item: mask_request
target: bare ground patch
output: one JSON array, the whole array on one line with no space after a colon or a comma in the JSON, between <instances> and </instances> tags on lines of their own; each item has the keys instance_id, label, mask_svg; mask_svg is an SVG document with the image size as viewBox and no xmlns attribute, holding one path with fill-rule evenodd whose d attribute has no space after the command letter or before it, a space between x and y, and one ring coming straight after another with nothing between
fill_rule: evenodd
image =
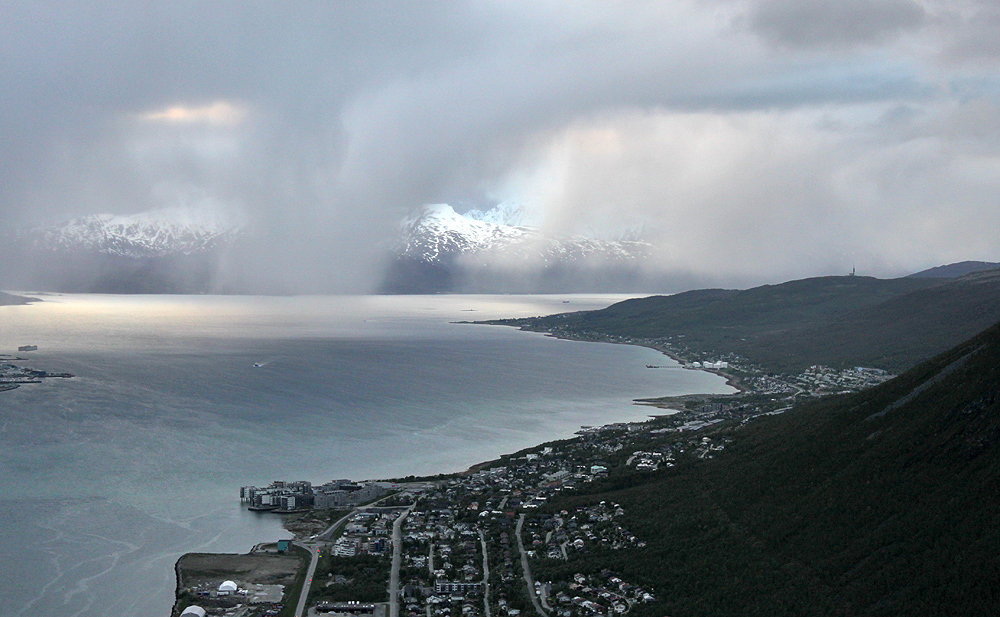
<instances>
[{"instance_id":1,"label":"bare ground patch","mask_svg":"<svg viewBox=\"0 0 1000 617\"><path fill-rule=\"evenodd\" d=\"M182 556L177 563L178 583L182 589L215 582L217 586L226 580L237 580L249 583L272 585L291 585L304 560L294 555L253 554L217 554L191 553Z\"/></svg>"}]
</instances>

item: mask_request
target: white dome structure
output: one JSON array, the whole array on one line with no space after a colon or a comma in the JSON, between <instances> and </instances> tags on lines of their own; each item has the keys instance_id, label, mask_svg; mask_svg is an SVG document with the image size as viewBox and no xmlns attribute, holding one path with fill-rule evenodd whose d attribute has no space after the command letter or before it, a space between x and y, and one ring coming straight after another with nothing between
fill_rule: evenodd
<instances>
[{"instance_id":1,"label":"white dome structure","mask_svg":"<svg viewBox=\"0 0 1000 617\"><path fill-rule=\"evenodd\" d=\"M222 583L218 588L218 592L223 593L235 593L238 588L235 582L231 580L227 580Z\"/></svg>"},{"instance_id":2,"label":"white dome structure","mask_svg":"<svg viewBox=\"0 0 1000 617\"><path fill-rule=\"evenodd\" d=\"M197 605L193 605L186 608L180 615L180 617L205 617L206 613L205 609Z\"/></svg>"}]
</instances>

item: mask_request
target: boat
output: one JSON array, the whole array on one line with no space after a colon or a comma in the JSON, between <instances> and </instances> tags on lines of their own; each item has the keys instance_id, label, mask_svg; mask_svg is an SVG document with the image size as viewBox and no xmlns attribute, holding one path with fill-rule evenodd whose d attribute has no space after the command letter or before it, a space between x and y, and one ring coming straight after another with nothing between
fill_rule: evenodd
<instances>
[{"instance_id":1,"label":"boat","mask_svg":"<svg viewBox=\"0 0 1000 617\"><path fill-rule=\"evenodd\" d=\"M20 352L24 352L35 351L38 349L37 345L24 345L18 347L18 351Z\"/></svg>"},{"instance_id":2,"label":"boat","mask_svg":"<svg viewBox=\"0 0 1000 617\"><path fill-rule=\"evenodd\" d=\"M254 368L261 368L265 366L265 363L261 362L254 363Z\"/></svg>"}]
</instances>

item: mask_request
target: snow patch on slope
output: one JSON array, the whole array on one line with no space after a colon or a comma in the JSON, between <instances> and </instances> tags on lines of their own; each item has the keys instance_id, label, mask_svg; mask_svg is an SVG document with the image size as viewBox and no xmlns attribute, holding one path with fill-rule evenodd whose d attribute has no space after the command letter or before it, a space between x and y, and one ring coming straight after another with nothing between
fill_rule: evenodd
<instances>
[{"instance_id":1,"label":"snow patch on slope","mask_svg":"<svg viewBox=\"0 0 1000 617\"><path fill-rule=\"evenodd\" d=\"M192 254L208 250L235 237L243 227L240 223L218 213L191 208L167 208L129 215L96 214L75 219L51 226L30 230L21 234L21 240L36 249L51 251L76 252L80 251L136 258L163 256L171 254Z\"/></svg>"},{"instance_id":2,"label":"snow patch on slope","mask_svg":"<svg viewBox=\"0 0 1000 617\"><path fill-rule=\"evenodd\" d=\"M447 254L455 255L485 251L500 248L524 241L538 233L528 228L503 225L467 217L459 214L448 204L436 204L427 206L417 214L404 220L403 225L403 237L401 254L426 261L434 261Z\"/></svg>"},{"instance_id":3,"label":"snow patch on slope","mask_svg":"<svg viewBox=\"0 0 1000 617\"><path fill-rule=\"evenodd\" d=\"M463 214L465 218L506 226L527 226L537 224L531 212L526 205L514 202L503 202L488 210L473 209Z\"/></svg>"},{"instance_id":4,"label":"snow patch on slope","mask_svg":"<svg viewBox=\"0 0 1000 617\"><path fill-rule=\"evenodd\" d=\"M446 204L427 205L419 212L403 221L400 244L396 251L398 255L429 263L458 258L468 259L473 257L482 262L531 262L548 263L590 260L621 263L641 260L647 255L650 247L647 243L635 241L609 241L581 236L547 237L534 227L506 224L498 221L522 221L525 214L524 208L516 204L503 204L485 212L478 210L462 215Z\"/></svg>"}]
</instances>

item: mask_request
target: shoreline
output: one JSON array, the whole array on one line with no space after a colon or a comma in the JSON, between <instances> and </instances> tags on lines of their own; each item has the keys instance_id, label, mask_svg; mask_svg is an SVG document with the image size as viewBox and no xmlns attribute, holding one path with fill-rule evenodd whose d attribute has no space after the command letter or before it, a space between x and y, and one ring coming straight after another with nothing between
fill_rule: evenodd
<instances>
[{"instance_id":1,"label":"shoreline","mask_svg":"<svg viewBox=\"0 0 1000 617\"><path fill-rule=\"evenodd\" d=\"M574 473L564 485L571 490L600 478L606 478L610 467L614 466L617 473L632 467L642 471L642 465L654 465L643 460L633 464L636 455L609 465L607 456L590 451L594 444L619 444L609 451L615 452L627 444L661 434L676 435L685 445L679 449L677 456L683 459L686 448L692 452L687 457L703 458L725 447L728 438L716 431L710 440L701 429L729 420L747 419L758 414L759 410L743 411L732 409L733 405L685 406L682 402L705 402L709 399L732 399L748 391L739 376L720 370L689 366L693 361L680 357L663 347L649 342L633 340L619 340L603 335L577 336L520 328L527 332L537 332L555 339L583 342L615 343L650 348L689 370L702 370L722 377L735 392L726 394L696 393L661 398L631 399L633 405L657 407L674 411L668 414L647 414L644 419L621 422L611 422L598 426L582 426L573 435L537 440L532 444L518 450L474 463L462 470L425 476L409 476L363 481L393 483L396 490L416 496L428 490L436 490L448 482L464 482L477 475L491 473L493 469L529 469L531 461L569 451L587 452L589 468ZM295 546L308 547L315 560L320 547L332 544L327 537L322 544L308 527L316 517L332 521L344 512L343 520L364 507L359 506L345 510L307 510L318 514L311 516L307 513L297 516L291 512L271 512L281 515L281 525L294 539ZM548 490L554 485L562 487L564 478L553 479L534 469L530 485L544 488L529 490L529 496ZM521 511L519 523L524 520L527 510L541 505L532 501L513 505L511 512ZM675 455L671 454L651 467L654 471L661 465L673 468ZM304 604L306 597L304 591L298 598L299 611ZM312 565L306 576L311 582L313 574ZM390 574L398 570L398 565L393 564ZM508 500L504 499L498 508L503 508ZM306 521L306 526L296 525ZM708 410L710 406L720 408Z\"/></svg>"},{"instance_id":2,"label":"shoreline","mask_svg":"<svg viewBox=\"0 0 1000 617\"><path fill-rule=\"evenodd\" d=\"M389 570L390 580L399 573L397 529L404 516L416 506L422 495L438 492L451 485L474 486L487 490L476 476L487 476L509 482L526 474L525 490L510 494L518 498L508 505L508 496L490 510L489 500L479 517L494 515L505 519L518 518L516 535L521 536L521 523L548 499L565 489L572 491L608 478L610 473L616 474L664 469L711 456L723 449L730 440L728 434L732 429L722 425L706 435L703 429L734 418L718 410L714 413L690 409L676 414L653 415L642 421L614 422L598 426L584 426L570 438L544 440L522 449L471 465L463 471L419 477L413 476L363 481L368 482L393 483L393 493L374 502L346 508L312 510L299 516L282 516L281 526L292 536L291 545L308 550L312 560L304 576L308 586L291 590L285 602L297 602L298 612L305 608L320 550L332 551L337 542L329 534L348 519L385 499L396 498L402 500L389 507L404 510L404 515L394 521L393 560ZM620 455L614 461L606 454L640 443L645 443L651 438L676 442L658 454L637 451L626 459ZM524 572L528 572L527 559L529 555L520 540L517 544ZM582 455L583 467L574 471L561 471L568 460L580 465ZM636 459L638 455L650 455L656 462ZM257 553L257 546L242 557L251 557ZM554 474L545 472L554 464L559 471ZM360 536L369 537L373 532L362 530ZM479 528L481 541L485 543L484 530ZM178 593L175 603L175 609L182 599ZM530 577L526 578L528 589L532 588ZM224 574L232 579L236 581L236 575ZM539 467L537 461L548 461Z\"/></svg>"},{"instance_id":3,"label":"shoreline","mask_svg":"<svg viewBox=\"0 0 1000 617\"><path fill-rule=\"evenodd\" d=\"M638 404L653 404L649 402L671 398L678 399L689 397L722 396L731 397L746 393L750 391L743 383L740 377L720 369L710 369L689 367L690 361L678 355L670 349L654 343L631 340L620 340L608 335L597 333L589 333L576 335L544 329L533 329L522 325L501 323L494 321L485 322L457 322L478 325L492 325L516 328L521 331L538 333L554 339L584 342L594 342L635 346L648 348L658 352L676 362L683 368L687 370L697 370L717 375L726 379L726 385L736 389L736 393L726 394L694 393L672 397L633 399Z\"/></svg>"}]
</instances>

